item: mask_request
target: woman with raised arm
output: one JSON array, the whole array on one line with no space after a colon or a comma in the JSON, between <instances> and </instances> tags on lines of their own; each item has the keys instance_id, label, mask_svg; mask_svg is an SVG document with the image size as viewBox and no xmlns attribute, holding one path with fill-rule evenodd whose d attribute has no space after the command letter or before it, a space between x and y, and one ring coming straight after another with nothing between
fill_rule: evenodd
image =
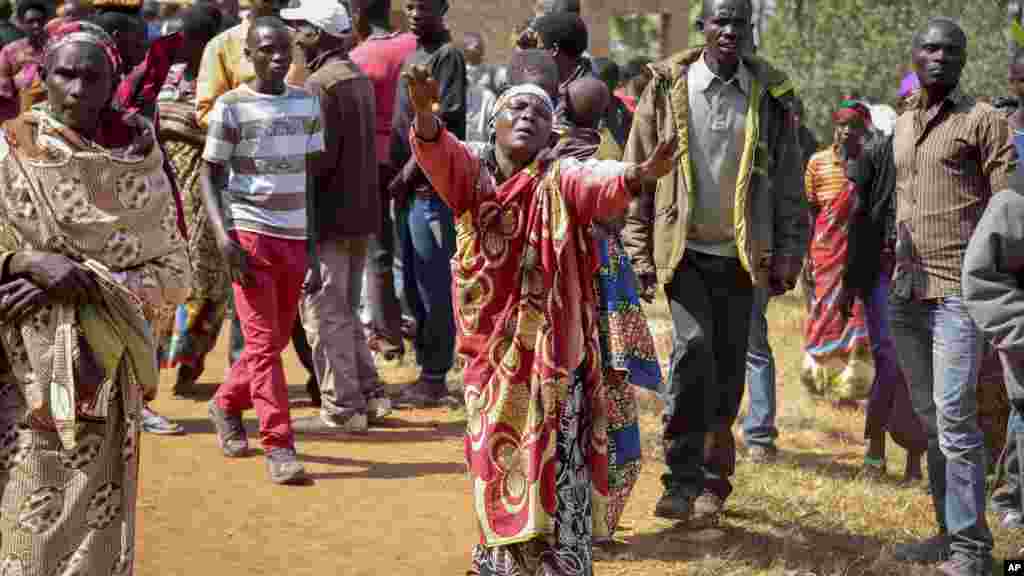
<instances>
[{"instance_id":1,"label":"woman with raised arm","mask_svg":"<svg viewBox=\"0 0 1024 576\"><path fill-rule=\"evenodd\" d=\"M510 87L495 104L495 144L478 152L447 133L431 110L438 97L436 83L422 66L408 71L408 87L416 118L409 138L418 163L455 216L457 236L453 270L458 353L465 359L465 400L469 418L465 443L482 543L474 550L472 573L482 576L592 574L593 517L605 514L608 503L607 403L601 375L593 275L598 267L598 252L587 227L596 219L609 220L623 213L634 189L671 171L676 142L663 142L643 164L555 159L549 151L554 109L548 93L538 85L526 84Z\"/></svg>"}]
</instances>

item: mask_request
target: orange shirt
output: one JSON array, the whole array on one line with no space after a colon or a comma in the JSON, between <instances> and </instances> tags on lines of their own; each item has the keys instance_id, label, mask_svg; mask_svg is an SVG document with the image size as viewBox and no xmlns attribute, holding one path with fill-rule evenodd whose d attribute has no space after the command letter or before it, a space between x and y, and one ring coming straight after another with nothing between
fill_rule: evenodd
<instances>
[{"instance_id":1,"label":"orange shirt","mask_svg":"<svg viewBox=\"0 0 1024 576\"><path fill-rule=\"evenodd\" d=\"M848 181L844 165L833 146L814 154L808 162L805 172L805 188L808 201L814 206L820 208L835 199L844 189Z\"/></svg>"}]
</instances>

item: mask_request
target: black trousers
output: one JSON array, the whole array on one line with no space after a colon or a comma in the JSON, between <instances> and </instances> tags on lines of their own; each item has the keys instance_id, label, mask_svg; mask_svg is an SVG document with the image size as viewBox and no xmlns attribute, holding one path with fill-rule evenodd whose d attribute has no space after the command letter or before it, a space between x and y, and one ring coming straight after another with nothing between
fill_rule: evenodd
<instances>
[{"instance_id":1,"label":"black trousers","mask_svg":"<svg viewBox=\"0 0 1024 576\"><path fill-rule=\"evenodd\" d=\"M382 202L381 202L381 231L371 239L367 262L367 283L365 287L371 320L371 333L378 338L379 351L389 355L404 355L404 344L402 330L402 308L399 296L396 292L394 270L395 260L398 256L397 230L391 216L391 209L387 187L395 173L389 166L381 165L379 169Z\"/></svg>"},{"instance_id":2,"label":"black trousers","mask_svg":"<svg viewBox=\"0 0 1024 576\"><path fill-rule=\"evenodd\" d=\"M661 478L666 487L677 487L697 497L706 488L725 500L733 489L728 480L735 468L735 443L730 429L737 416L745 386L746 356L754 288L749 273L743 269L738 259L705 254L687 250L670 283L665 287L674 327L674 339L668 378L663 382L662 397L666 405L663 415L663 436L668 472Z\"/></svg>"}]
</instances>

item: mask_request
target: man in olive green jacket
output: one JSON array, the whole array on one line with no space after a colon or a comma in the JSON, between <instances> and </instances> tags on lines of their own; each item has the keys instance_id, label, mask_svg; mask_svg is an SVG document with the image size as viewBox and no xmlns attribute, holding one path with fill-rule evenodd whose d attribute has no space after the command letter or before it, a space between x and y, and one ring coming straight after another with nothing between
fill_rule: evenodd
<instances>
[{"instance_id":1,"label":"man in olive green jacket","mask_svg":"<svg viewBox=\"0 0 1024 576\"><path fill-rule=\"evenodd\" d=\"M653 78L640 100L625 153L626 162L646 158L660 140L678 134L680 153L677 169L637 196L628 214L623 237L646 299L651 299L657 286L663 284L671 309L675 333L669 375L662 392L666 405L663 421L668 472L663 476L665 490L654 515L675 520L714 521L732 489L728 479L734 469L735 445L730 429L738 413L745 382L745 364L754 288L760 285L776 296L795 287L808 236L794 90L785 75L750 54L751 8L749 0L705 0L698 28L705 33L706 46L688 50L651 66Z\"/></svg>"}]
</instances>

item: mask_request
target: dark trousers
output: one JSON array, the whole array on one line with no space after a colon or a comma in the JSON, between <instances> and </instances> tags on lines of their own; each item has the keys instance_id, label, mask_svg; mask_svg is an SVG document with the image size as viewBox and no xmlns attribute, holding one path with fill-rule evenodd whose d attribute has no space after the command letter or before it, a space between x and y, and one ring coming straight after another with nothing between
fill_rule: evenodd
<instances>
[{"instance_id":1,"label":"dark trousers","mask_svg":"<svg viewBox=\"0 0 1024 576\"><path fill-rule=\"evenodd\" d=\"M385 355L402 355L404 351L403 337L401 329L402 310L396 287L394 272L396 253L396 229L391 214L391 210L387 188L394 174L390 167L381 165L379 171L382 198L381 207L381 231L371 239L367 259L367 299L370 310L370 332L378 341L378 350Z\"/></svg>"},{"instance_id":2,"label":"dark trousers","mask_svg":"<svg viewBox=\"0 0 1024 576\"><path fill-rule=\"evenodd\" d=\"M668 470L662 479L665 486L679 488L695 496L709 489L724 500L731 493L732 487L728 480L735 468L735 443L730 430L738 414L745 384L746 357L753 299L753 288L750 276L742 267L738 259L710 255L687 250L671 282L666 288L674 329L674 339L668 378L664 381L662 395L665 405L663 416L665 453Z\"/></svg>"},{"instance_id":3,"label":"dark trousers","mask_svg":"<svg viewBox=\"0 0 1024 576\"><path fill-rule=\"evenodd\" d=\"M434 385L438 391L443 390L447 375L454 362L455 326L452 290L451 260L455 250L455 234L453 216L449 207L436 195L417 194L411 201L400 224L402 248L404 292L413 310L417 324L415 347L417 362L422 368L421 380Z\"/></svg>"}]
</instances>

